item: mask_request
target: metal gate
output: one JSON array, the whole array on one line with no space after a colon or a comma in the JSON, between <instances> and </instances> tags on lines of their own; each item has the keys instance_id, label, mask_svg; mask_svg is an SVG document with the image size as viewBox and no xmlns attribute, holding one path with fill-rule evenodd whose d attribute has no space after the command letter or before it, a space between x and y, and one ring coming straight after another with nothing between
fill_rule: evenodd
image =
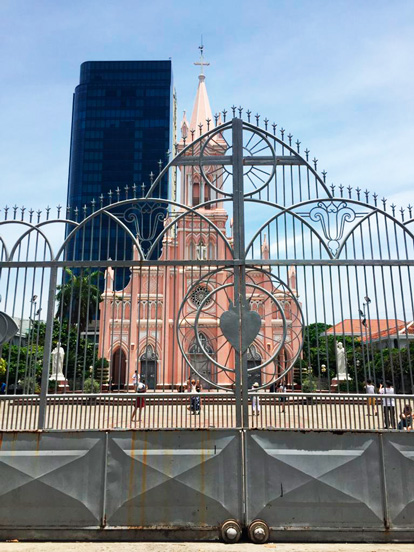
<instances>
[{"instance_id":1,"label":"metal gate","mask_svg":"<svg viewBox=\"0 0 414 552\"><path fill-rule=\"evenodd\" d=\"M13 318L20 331L2 348L1 377L6 393L0 396L0 418L2 430L98 430L163 429L236 430L244 432L245 455L240 455L244 511L241 522L250 523L249 510L265 516L248 489L257 488L253 467L257 462L255 450L272 457L276 438L278 464L283 454L305 474L304 463L285 451L285 438L279 430L342 430L351 442L365 440L354 433L412 430L414 307L412 284L413 256L412 208L399 209L367 191L327 184L327 172L317 173L317 164L292 136L265 119L261 128L258 114L251 123L251 113L232 107L233 118L227 122L225 111L206 127L188 131L176 148L176 156L141 186L127 185L94 199L81 210L58 207L56 218L49 207L44 212L6 207L0 226L2 311ZM168 178L181 191L169 201L157 197L158 186ZM269 525L292 524L292 512L280 517L277 506ZM300 443L311 437L295 433L291 450L299 455ZM146 379L147 393L140 395L138 381ZM343 437L341 458L350 453ZM300 525L313 516L308 508ZM265 494L258 499L273 509ZM320 437L322 450L331 438ZM375 528L382 523L376 508Z\"/></svg>"}]
</instances>

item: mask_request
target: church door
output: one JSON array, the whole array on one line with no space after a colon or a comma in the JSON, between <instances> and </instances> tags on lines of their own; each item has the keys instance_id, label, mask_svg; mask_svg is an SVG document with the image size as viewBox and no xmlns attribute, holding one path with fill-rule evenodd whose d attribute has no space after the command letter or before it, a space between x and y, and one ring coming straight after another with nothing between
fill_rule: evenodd
<instances>
[{"instance_id":1,"label":"church door","mask_svg":"<svg viewBox=\"0 0 414 552\"><path fill-rule=\"evenodd\" d=\"M199 379L199 375L207 379L205 380L200 380L203 390L209 389L213 386L208 382L215 382L215 376L212 368L212 364L204 354L200 348L197 341L194 340L189 349L192 366L196 369L196 373L192 374L190 378ZM206 335L200 332L199 337L201 342L206 352L211 356L213 355L213 350L210 342Z\"/></svg>"},{"instance_id":2,"label":"church door","mask_svg":"<svg viewBox=\"0 0 414 552\"><path fill-rule=\"evenodd\" d=\"M260 354L254 345L251 345L247 352L247 358L248 380L248 387L250 390L255 382L261 385L261 370L251 370L258 366L262 363L262 358Z\"/></svg>"},{"instance_id":3,"label":"church door","mask_svg":"<svg viewBox=\"0 0 414 552\"><path fill-rule=\"evenodd\" d=\"M113 354L112 358L111 369L112 390L120 390L126 388L126 356L124 351L119 347Z\"/></svg>"},{"instance_id":4,"label":"church door","mask_svg":"<svg viewBox=\"0 0 414 552\"><path fill-rule=\"evenodd\" d=\"M152 346L148 345L145 350L143 354L140 358L140 373L141 379L149 389L155 390L157 383L157 362L158 358Z\"/></svg>"}]
</instances>

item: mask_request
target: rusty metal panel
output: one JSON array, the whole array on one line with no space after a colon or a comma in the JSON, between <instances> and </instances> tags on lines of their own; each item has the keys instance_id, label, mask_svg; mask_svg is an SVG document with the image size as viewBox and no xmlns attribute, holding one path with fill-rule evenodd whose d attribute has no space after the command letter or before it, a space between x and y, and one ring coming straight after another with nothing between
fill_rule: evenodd
<instances>
[{"instance_id":1,"label":"rusty metal panel","mask_svg":"<svg viewBox=\"0 0 414 552\"><path fill-rule=\"evenodd\" d=\"M108 527L126 526L131 527L201 528L216 527L229 518L241 519L242 514L241 503L242 490L241 477L241 433L229 430L200 431L116 432L109 434L106 516Z\"/></svg>"},{"instance_id":2,"label":"rusty metal panel","mask_svg":"<svg viewBox=\"0 0 414 552\"><path fill-rule=\"evenodd\" d=\"M105 433L29 433L15 432L0 434L0 529L8 528L99 527L101 523L103 497L105 438Z\"/></svg>"},{"instance_id":3,"label":"rusty metal panel","mask_svg":"<svg viewBox=\"0 0 414 552\"><path fill-rule=\"evenodd\" d=\"M384 461L387 492L387 505L389 522L391 527L396 528L414 528L414 442L413 433L402 431L401 433L383 434Z\"/></svg>"},{"instance_id":4,"label":"rusty metal panel","mask_svg":"<svg viewBox=\"0 0 414 552\"><path fill-rule=\"evenodd\" d=\"M253 431L246 434L247 523L257 518L264 519L272 529L339 529L354 528L376 530L384 528L383 501L379 438L376 434L350 433L336 434L325 432L287 432Z\"/></svg>"}]
</instances>

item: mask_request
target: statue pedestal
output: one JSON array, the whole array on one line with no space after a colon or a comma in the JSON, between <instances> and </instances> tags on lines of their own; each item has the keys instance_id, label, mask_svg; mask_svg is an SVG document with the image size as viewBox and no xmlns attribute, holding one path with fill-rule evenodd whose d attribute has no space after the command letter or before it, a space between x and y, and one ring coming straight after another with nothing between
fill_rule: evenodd
<instances>
[{"instance_id":1,"label":"statue pedestal","mask_svg":"<svg viewBox=\"0 0 414 552\"><path fill-rule=\"evenodd\" d=\"M53 393L55 392L58 394L62 394L68 391L69 391L69 384L66 378L65 378L62 373L62 377L57 377L51 376L49 379L49 389L51 389Z\"/></svg>"},{"instance_id":2,"label":"statue pedestal","mask_svg":"<svg viewBox=\"0 0 414 552\"><path fill-rule=\"evenodd\" d=\"M331 382L331 392L337 392L339 384L342 382L351 381L352 379L351 377L345 374L338 374L337 377L332 379Z\"/></svg>"}]
</instances>

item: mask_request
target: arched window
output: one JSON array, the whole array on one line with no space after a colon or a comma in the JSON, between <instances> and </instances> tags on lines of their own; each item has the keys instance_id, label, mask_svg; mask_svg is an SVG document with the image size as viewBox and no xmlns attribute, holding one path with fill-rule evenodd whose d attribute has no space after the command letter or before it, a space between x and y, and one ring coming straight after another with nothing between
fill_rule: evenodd
<instances>
[{"instance_id":1,"label":"arched window","mask_svg":"<svg viewBox=\"0 0 414 552\"><path fill-rule=\"evenodd\" d=\"M157 380L157 362L158 358L154 349L152 345L147 345L144 352L140 358L140 376L142 381L144 382L148 389L156 390Z\"/></svg>"},{"instance_id":2,"label":"arched window","mask_svg":"<svg viewBox=\"0 0 414 552\"><path fill-rule=\"evenodd\" d=\"M209 243L208 252L208 258L211 259L215 259L216 257L215 250L215 246L214 242L210 241Z\"/></svg>"},{"instance_id":3,"label":"arched window","mask_svg":"<svg viewBox=\"0 0 414 552\"><path fill-rule=\"evenodd\" d=\"M204 202L208 202L210 199L211 195L210 190L211 190L209 185L206 182L204 185ZM211 209L211 205L206 205L205 208L207 209Z\"/></svg>"},{"instance_id":4,"label":"arched window","mask_svg":"<svg viewBox=\"0 0 414 552\"><path fill-rule=\"evenodd\" d=\"M193 190L192 205L195 206L199 205L200 201L200 186L198 182L194 182L193 185Z\"/></svg>"},{"instance_id":5,"label":"arched window","mask_svg":"<svg viewBox=\"0 0 414 552\"><path fill-rule=\"evenodd\" d=\"M196 249L195 245L193 241L192 241L188 244L187 251L188 259L191 260L195 260L196 258Z\"/></svg>"},{"instance_id":6,"label":"arched window","mask_svg":"<svg viewBox=\"0 0 414 552\"><path fill-rule=\"evenodd\" d=\"M192 377L198 378L198 374L205 377L208 381L215 381L214 367L210 360L206 356L200 347L196 339L194 339L191 344L188 352L192 366L195 368L196 372ZM213 356L214 352L210 341L204 333L200 332L199 335L199 339L205 351L211 356ZM203 380L201 383L204 389L208 389L212 386L208 382Z\"/></svg>"}]
</instances>

